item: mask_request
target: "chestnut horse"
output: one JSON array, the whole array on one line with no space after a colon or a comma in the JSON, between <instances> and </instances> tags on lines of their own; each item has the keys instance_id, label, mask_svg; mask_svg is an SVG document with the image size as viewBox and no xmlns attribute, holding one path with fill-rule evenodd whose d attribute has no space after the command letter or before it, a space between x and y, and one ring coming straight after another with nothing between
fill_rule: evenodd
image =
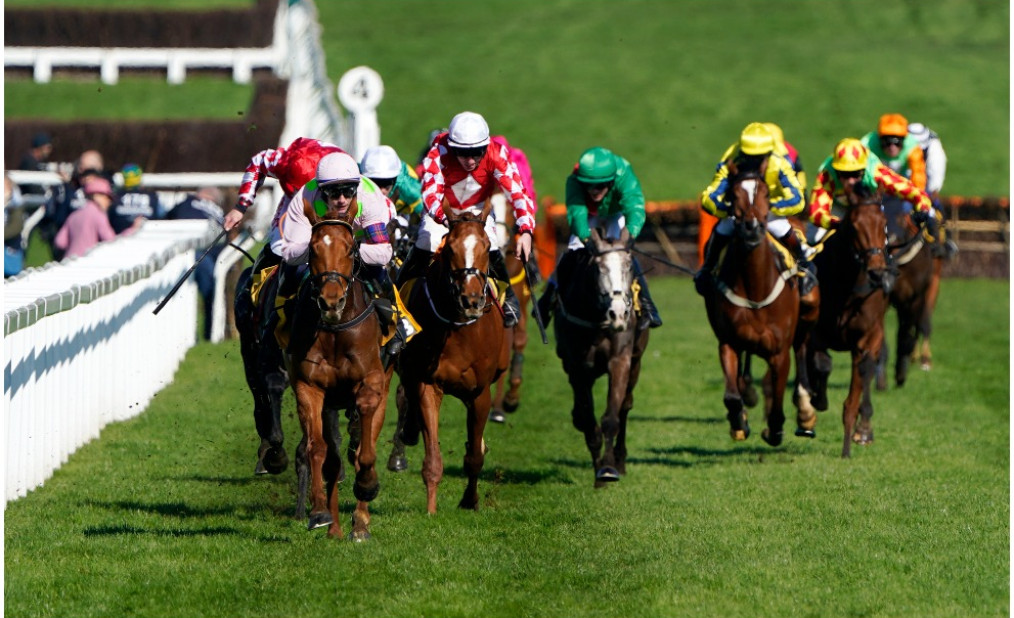
<instances>
[{"instance_id":1,"label":"chestnut horse","mask_svg":"<svg viewBox=\"0 0 1014 618\"><path fill-rule=\"evenodd\" d=\"M559 293L554 330L556 337L556 353L561 360L573 392L572 422L576 429L583 432L595 473L595 488L618 480L625 472L627 419L633 404L633 392L639 377L642 357L649 340L649 329L638 330L634 304L632 249L633 240L625 227L618 239L604 239L600 230L593 230L585 248L571 251L558 265ZM595 416L593 389L596 379L607 374L609 378L606 409L599 423Z\"/></svg>"},{"instance_id":2,"label":"chestnut horse","mask_svg":"<svg viewBox=\"0 0 1014 618\"><path fill-rule=\"evenodd\" d=\"M852 441L865 445L873 441L872 417L873 411L870 388L875 376L877 360L884 337L884 318L894 277L888 264L886 228L887 221L881 206L881 195L861 185L854 190L846 190L846 197L849 205L837 228L825 238L819 254L815 257L821 294L819 316L806 344L807 370L815 409L822 411L828 409L827 382L831 369L831 357L827 350L850 351L852 360L852 371L848 394L843 405L844 436L842 458L850 457Z\"/></svg>"},{"instance_id":3,"label":"chestnut horse","mask_svg":"<svg viewBox=\"0 0 1014 618\"><path fill-rule=\"evenodd\" d=\"M311 507L308 529L329 526L327 535L340 538L343 534L339 520L337 483L345 476L339 451L341 442L338 411L345 408L350 419L350 459L354 458L356 475L353 492L358 502L352 516L352 538L360 541L369 537L369 504L380 492L376 466L376 442L384 420L391 372L384 369L380 352L381 328L378 316L364 283L353 273L358 254L352 225L346 218L311 220L313 224L309 250L310 278L301 286L293 315L291 339L286 355L303 438L297 453L297 474L300 483L298 504L302 505L308 481Z\"/></svg>"},{"instance_id":4,"label":"chestnut horse","mask_svg":"<svg viewBox=\"0 0 1014 618\"><path fill-rule=\"evenodd\" d=\"M528 306L531 300L532 293L526 282L526 275L523 263L514 255L515 243L513 209L508 207L501 193L490 200L497 199L502 205L494 203L498 218L498 231L506 232L501 236L501 247L510 277L510 282L519 301L520 309L519 321L514 328L512 351L509 372L503 374L495 381L492 409L488 420L499 423L507 422L505 413L511 413L517 410L520 404L520 391L523 379L524 351L528 342L527 328L528 318ZM535 257L533 245L533 254L529 259L529 264L534 264ZM499 220L502 211L504 220Z\"/></svg>"},{"instance_id":5,"label":"chestnut horse","mask_svg":"<svg viewBox=\"0 0 1014 618\"><path fill-rule=\"evenodd\" d=\"M888 219L889 258L898 271L897 279L890 293L889 302L896 310L898 321L895 367L895 383L900 387L905 383L918 338L922 336L927 349L932 327L932 310L928 296L934 275L935 263L931 246L925 235L924 228L916 227L904 209L901 200L891 199L883 202ZM878 361L876 386L879 391L887 388L888 346L885 342Z\"/></svg>"},{"instance_id":6,"label":"chestnut horse","mask_svg":"<svg viewBox=\"0 0 1014 618\"><path fill-rule=\"evenodd\" d=\"M478 480L486 452L483 436L491 406L490 385L507 369L511 330L504 329L502 312L496 305L488 278L490 241L483 227L490 208L488 202L479 216L465 213L458 217L448 216L449 230L424 277L417 280L407 300L407 308L423 329L404 347L397 365L405 400L398 397L401 441L408 445L417 444L421 429L425 446L422 474L427 493L427 511L434 514L437 509L437 491L444 469L438 434L440 408L445 393L460 399L466 408L467 439L463 467L468 480L459 508L479 510Z\"/></svg>"},{"instance_id":7,"label":"chestnut horse","mask_svg":"<svg viewBox=\"0 0 1014 618\"><path fill-rule=\"evenodd\" d=\"M725 379L724 402L733 440L745 440L750 434L743 394L740 389L744 372L741 364L747 355L755 355L766 361L769 368L762 381L765 400L765 417L767 426L762 432L762 439L772 446L779 446L783 440L784 412L784 394L792 366L794 344L799 348L810 324L800 328L800 293L796 267L787 268L766 228L770 205L764 174L765 163L761 169L740 173L734 164L730 165L729 199L735 224L734 235L723 258L715 288L704 297L708 318L719 344L718 352ZM815 437L816 413L809 401L809 394L801 384L796 386L797 418L796 436ZM796 367L805 370L805 361L800 350Z\"/></svg>"},{"instance_id":8,"label":"chestnut horse","mask_svg":"<svg viewBox=\"0 0 1014 618\"><path fill-rule=\"evenodd\" d=\"M278 278L274 274L262 285L256 305L251 296L251 286L252 266L243 271L237 283L234 306L234 318L239 337L246 380L254 401L254 414L255 426L260 439L255 474L279 474L285 470L288 464L288 458L283 445L284 437L281 421L281 400L288 381L281 350L273 332L267 331L264 326L274 301Z\"/></svg>"}]
</instances>

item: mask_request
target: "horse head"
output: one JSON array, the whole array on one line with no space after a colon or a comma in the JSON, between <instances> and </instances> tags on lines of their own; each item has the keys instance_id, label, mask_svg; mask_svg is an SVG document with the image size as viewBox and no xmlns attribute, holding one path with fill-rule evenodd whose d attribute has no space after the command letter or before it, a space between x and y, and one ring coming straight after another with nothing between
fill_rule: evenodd
<instances>
[{"instance_id":1,"label":"horse head","mask_svg":"<svg viewBox=\"0 0 1014 618\"><path fill-rule=\"evenodd\" d=\"M603 326L617 332L625 330L630 325L633 308L633 274L631 250L633 241L628 230L624 228L619 239L607 239L597 228L591 231L590 241L587 245L598 271L597 282L598 306L604 316Z\"/></svg>"},{"instance_id":2,"label":"horse head","mask_svg":"<svg viewBox=\"0 0 1014 618\"><path fill-rule=\"evenodd\" d=\"M357 253L352 224L346 217L335 219L323 219L313 224L309 249L309 265L311 276L311 292L315 298L323 322L328 325L337 325L340 321L347 302L352 281L355 261Z\"/></svg>"},{"instance_id":3,"label":"horse head","mask_svg":"<svg viewBox=\"0 0 1014 618\"><path fill-rule=\"evenodd\" d=\"M447 220L449 231L444 240L444 246L442 250L443 271L448 279L448 288L462 317L468 320L479 319L487 308L488 296L487 292L489 261L490 241L485 231L485 222L490 210L491 206L488 201L478 216L466 211L458 215L449 215Z\"/></svg>"},{"instance_id":4,"label":"horse head","mask_svg":"<svg viewBox=\"0 0 1014 618\"><path fill-rule=\"evenodd\" d=\"M734 160L729 163L729 185L726 196L732 207L731 214L735 221L735 236L742 240L748 251L760 246L766 232L766 224L770 206L768 198L769 192L765 178L768 161L765 157L757 167L748 167Z\"/></svg>"},{"instance_id":5,"label":"horse head","mask_svg":"<svg viewBox=\"0 0 1014 618\"><path fill-rule=\"evenodd\" d=\"M887 251L887 219L882 206L882 193L874 190L858 182L855 186L843 188L849 206L843 222L850 235L853 258L866 273L866 283L860 287L871 291L880 288L888 295L894 284L896 274L890 266Z\"/></svg>"}]
</instances>

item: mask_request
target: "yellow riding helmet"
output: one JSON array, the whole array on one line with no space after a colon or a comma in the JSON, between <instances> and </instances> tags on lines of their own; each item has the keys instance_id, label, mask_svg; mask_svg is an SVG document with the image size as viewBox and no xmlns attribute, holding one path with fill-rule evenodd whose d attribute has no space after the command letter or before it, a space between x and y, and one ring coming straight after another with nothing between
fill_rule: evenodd
<instances>
[{"instance_id":1,"label":"yellow riding helmet","mask_svg":"<svg viewBox=\"0 0 1014 618\"><path fill-rule=\"evenodd\" d=\"M770 153L774 150L775 144L773 136L767 127L763 123L755 122L749 124L742 132L740 138L740 151L745 154L750 155L761 155Z\"/></svg>"},{"instance_id":2,"label":"yellow riding helmet","mask_svg":"<svg viewBox=\"0 0 1014 618\"><path fill-rule=\"evenodd\" d=\"M774 150L779 154L784 156L788 155L789 151L785 145L784 136L783 132L779 125L769 122L764 123L764 125L770 132L774 141L775 146Z\"/></svg>"},{"instance_id":3,"label":"yellow riding helmet","mask_svg":"<svg viewBox=\"0 0 1014 618\"><path fill-rule=\"evenodd\" d=\"M862 170L866 168L868 160L868 152L866 148L859 139L852 138L845 138L838 143L833 151L832 167L838 171L848 172Z\"/></svg>"}]
</instances>

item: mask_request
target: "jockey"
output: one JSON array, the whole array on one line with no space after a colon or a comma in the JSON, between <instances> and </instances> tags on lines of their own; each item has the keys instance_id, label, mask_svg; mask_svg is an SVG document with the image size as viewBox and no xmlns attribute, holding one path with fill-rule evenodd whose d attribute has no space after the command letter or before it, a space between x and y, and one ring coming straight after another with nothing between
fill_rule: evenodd
<instances>
[{"instance_id":1,"label":"jockey","mask_svg":"<svg viewBox=\"0 0 1014 618\"><path fill-rule=\"evenodd\" d=\"M447 232L446 215L448 211L458 214L467 211L478 215L486 199L499 190L504 191L513 207L517 229L521 232L516 245L516 255L525 262L531 252L532 236L535 227L534 204L525 190L517 167L510 161L508 147L494 142L491 147L488 125L481 115L467 111L458 114L452 119L447 132L437 135L423 161L422 193L426 214L422 219L417 240L399 275L399 285L422 275ZM491 275L507 285L504 307L504 327L510 328L517 324L521 307L510 283L510 279L497 236L495 218L489 215L485 228L491 244L490 255Z\"/></svg>"},{"instance_id":2,"label":"jockey","mask_svg":"<svg viewBox=\"0 0 1014 618\"><path fill-rule=\"evenodd\" d=\"M916 137L909 135L907 119L902 115L894 113L881 115L877 131L866 134L860 140L869 151L876 156L879 161L897 173L909 179L920 190L926 191L926 167L924 155Z\"/></svg>"},{"instance_id":3,"label":"jockey","mask_svg":"<svg viewBox=\"0 0 1014 618\"><path fill-rule=\"evenodd\" d=\"M563 261L572 259L575 250L583 249L591 234L591 228L604 225L607 237L617 239L624 228L628 230L631 238L636 239L646 222L645 201L641 187L629 161L602 147L592 147L583 152L566 181L566 198L567 218L571 233L567 251L561 258L556 271L549 278L544 292L538 301L538 308L547 324L551 318L550 312L557 301L557 271L569 271ZM639 328L656 328L662 325L662 321L651 298L646 280L636 258L632 262L636 279L640 288L638 298L640 307Z\"/></svg>"},{"instance_id":4,"label":"jockey","mask_svg":"<svg viewBox=\"0 0 1014 618\"><path fill-rule=\"evenodd\" d=\"M927 180L925 189L930 198L941 224L940 237L937 244L933 248L935 255L949 259L956 253L958 249L954 241L946 238L946 231L944 227L943 210L941 206L939 194L945 179L947 161L947 157L938 135L922 123L910 123L908 127L909 135L915 138L924 154Z\"/></svg>"},{"instance_id":5,"label":"jockey","mask_svg":"<svg viewBox=\"0 0 1014 618\"><path fill-rule=\"evenodd\" d=\"M917 223L925 221L932 229L936 221L928 195L906 178L895 172L867 150L860 140L846 137L837 144L832 154L819 167L809 209L809 220L815 227L808 228L808 240L815 243L822 238L826 230L835 227L841 219L841 209L846 207L844 187L862 183L914 205L913 220Z\"/></svg>"},{"instance_id":6,"label":"jockey","mask_svg":"<svg viewBox=\"0 0 1014 618\"><path fill-rule=\"evenodd\" d=\"M351 156L342 151L325 155L318 163L315 176L293 196L279 219L281 257L284 261L281 272L275 308L282 306L295 295L308 263L312 226L306 212L316 212L318 216L335 211L340 215L355 207L357 212L352 222L363 267L373 289L388 300L393 308L399 307L397 295L385 268L393 255L387 232L387 225L390 221L394 205L372 181L360 175L359 166ZM416 332L409 319L399 311L393 314L401 316L396 322L396 333L387 352L393 356Z\"/></svg>"},{"instance_id":7,"label":"jockey","mask_svg":"<svg viewBox=\"0 0 1014 618\"><path fill-rule=\"evenodd\" d=\"M344 151L335 145L310 138L298 137L289 146L263 150L253 156L244 173L235 207L226 214L223 225L229 231L238 225L253 202L257 192L268 177L277 179L284 194L277 207L270 226L268 241L254 263L251 273L256 274L268 267L278 264L281 259L281 236L279 230L279 221L294 194L314 178L318 163L327 154Z\"/></svg>"},{"instance_id":8,"label":"jockey","mask_svg":"<svg viewBox=\"0 0 1014 618\"><path fill-rule=\"evenodd\" d=\"M729 147L723 155L711 184L701 194L702 208L720 219L715 228L707 247L704 263L694 276L695 288L703 296L713 283L712 274L720 255L730 239L735 223L729 216L731 205L726 199L729 186L729 163L735 161L740 171L759 170L766 160L765 181L769 189L770 209L767 224L768 231L790 250L799 264L807 273L800 285L800 294L807 294L815 281L809 258L810 252L795 234L786 217L799 213L805 208L802 191L796 174L788 158L777 151L775 138L765 125L757 122L747 125L742 132L739 142Z\"/></svg>"},{"instance_id":9,"label":"jockey","mask_svg":"<svg viewBox=\"0 0 1014 618\"><path fill-rule=\"evenodd\" d=\"M374 182L384 195L394 203L398 216L403 217L406 224L412 216L421 216L423 211L421 196L421 182L413 169L400 159L392 147L385 145L370 147L363 156L359 164L361 174Z\"/></svg>"},{"instance_id":10,"label":"jockey","mask_svg":"<svg viewBox=\"0 0 1014 618\"><path fill-rule=\"evenodd\" d=\"M772 135L775 143L775 152L785 157L789 162L796 175L805 203L807 196L807 189L806 176L801 159L798 152L795 147L784 139L784 134L780 126L774 123L766 122L764 125Z\"/></svg>"}]
</instances>

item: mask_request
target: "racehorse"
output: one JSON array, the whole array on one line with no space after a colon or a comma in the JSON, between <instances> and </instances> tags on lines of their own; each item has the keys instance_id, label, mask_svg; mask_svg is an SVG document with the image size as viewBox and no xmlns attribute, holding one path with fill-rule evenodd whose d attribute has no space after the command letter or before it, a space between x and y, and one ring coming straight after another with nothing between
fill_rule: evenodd
<instances>
[{"instance_id":1,"label":"racehorse","mask_svg":"<svg viewBox=\"0 0 1014 618\"><path fill-rule=\"evenodd\" d=\"M924 230L915 226L910 218L904 211L902 202L898 200L885 200L884 206L888 221L889 258L898 271L897 279L890 293L889 302L897 311L898 322L895 367L895 382L899 387L904 385L919 336L923 337L924 344L927 350L932 328L932 312L928 296L934 273L935 259L932 254L932 247L925 237ZM878 361L876 385L879 391L887 388L886 368L888 360L888 344L884 343Z\"/></svg>"},{"instance_id":2,"label":"racehorse","mask_svg":"<svg viewBox=\"0 0 1014 618\"><path fill-rule=\"evenodd\" d=\"M277 284L277 276L270 276L260 289L256 305L251 296L252 267L248 267L241 274L236 287L234 307L234 319L239 336L246 380L254 400L254 415L256 430L261 440L254 474L279 474L285 470L288 464L288 457L284 448L284 436L281 423L281 399L289 381L279 345L273 334L264 328L263 324L267 319L267 313L273 305Z\"/></svg>"},{"instance_id":3,"label":"racehorse","mask_svg":"<svg viewBox=\"0 0 1014 618\"><path fill-rule=\"evenodd\" d=\"M595 487L602 487L626 473L626 432L628 415L633 406L633 392L638 380L642 357L649 340L649 329L638 329L634 305L632 249L633 240L625 227L618 239L607 239L599 229L594 229L584 249L573 250L575 255L558 266L559 293L555 324L556 352L562 363L573 392L572 422L575 428L583 433L595 473ZM609 378L606 409L599 423L595 416L593 389L596 380L607 373Z\"/></svg>"},{"instance_id":4,"label":"racehorse","mask_svg":"<svg viewBox=\"0 0 1014 618\"><path fill-rule=\"evenodd\" d=\"M425 447L422 475L427 492L427 511L435 514L437 507L437 487L443 475L443 464L438 433L440 406L446 393L462 401L466 409L467 439L463 467L468 479L459 508L479 510L478 478L483 466L486 450L483 435L491 407L490 385L507 369L512 332L504 328L502 312L496 305L488 277L490 241L483 227L490 208L488 202L478 217L466 212L459 216L448 216L449 230L424 277L417 280L407 299L408 309L423 329L402 350L397 366L405 398L398 397L401 440L406 445L417 444L422 431Z\"/></svg>"},{"instance_id":5,"label":"racehorse","mask_svg":"<svg viewBox=\"0 0 1014 618\"><path fill-rule=\"evenodd\" d=\"M341 538L343 534L339 519L337 483L345 476L340 452L341 440L338 412L344 408L350 419L349 458L355 463L356 475L353 492L358 502L352 516L351 538L358 540L369 538L369 503L380 493L376 466L376 444L384 419L391 371L384 369L380 354L381 325L374 305L363 282L355 275L354 268L358 256L352 225L348 218L310 219L313 224L309 249L309 279L301 285L293 314L290 342L285 356L295 396L303 440L297 452L297 475L299 479L298 511L309 483L310 509L308 530L328 525L328 536Z\"/></svg>"},{"instance_id":6,"label":"racehorse","mask_svg":"<svg viewBox=\"0 0 1014 618\"><path fill-rule=\"evenodd\" d=\"M831 358L827 350L850 351L852 360L852 372L848 394L843 405L844 436L842 458L851 456L851 443L868 444L873 441L872 417L873 408L869 389L875 375L877 359L884 339L884 318L894 277L888 263L886 228L887 222L881 206L881 195L860 184L856 189L846 188L847 210L837 228L824 239L821 250L815 257L821 294L819 316L806 344L807 375L812 381L810 385L814 407L821 411L828 409L827 380L831 370Z\"/></svg>"},{"instance_id":7,"label":"racehorse","mask_svg":"<svg viewBox=\"0 0 1014 618\"><path fill-rule=\"evenodd\" d=\"M514 255L515 239L513 231L513 209L507 208L506 200L501 193L490 198L496 210L498 232L503 232L501 238L501 247L510 277L510 282L519 301L520 307L520 316L514 331L509 373L502 374L495 382L492 409L488 420L499 423L506 422L505 413L511 413L517 410L520 404L520 390L523 379L524 351L528 342L527 328L528 316L528 305L532 297L532 293L526 282L525 265ZM533 255L529 258L530 262L535 259L533 246Z\"/></svg>"},{"instance_id":8,"label":"racehorse","mask_svg":"<svg viewBox=\"0 0 1014 618\"><path fill-rule=\"evenodd\" d=\"M772 447L782 443L785 417L783 403L785 390L792 367L794 344L799 351L796 368L805 368L801 345L809 326L800 327L800 296L795 267L787 268L766 228L769 211L768 187L764 179L765 163L760 170L740 172L734 164L730 164L729 198L735 223L734 234L723 259L715 288L704 297L708 318L719 343L718 352L725 379L724 402L733 440L744 440L751 435L741 386L745 373L741 364L748 355L756 355L767 362L768 370L763 379L766 427L761 436ZM797 436L815 437L816 413L809 401L809 392L800 384L796 384Z\"/></svg>"}]
</instances>

